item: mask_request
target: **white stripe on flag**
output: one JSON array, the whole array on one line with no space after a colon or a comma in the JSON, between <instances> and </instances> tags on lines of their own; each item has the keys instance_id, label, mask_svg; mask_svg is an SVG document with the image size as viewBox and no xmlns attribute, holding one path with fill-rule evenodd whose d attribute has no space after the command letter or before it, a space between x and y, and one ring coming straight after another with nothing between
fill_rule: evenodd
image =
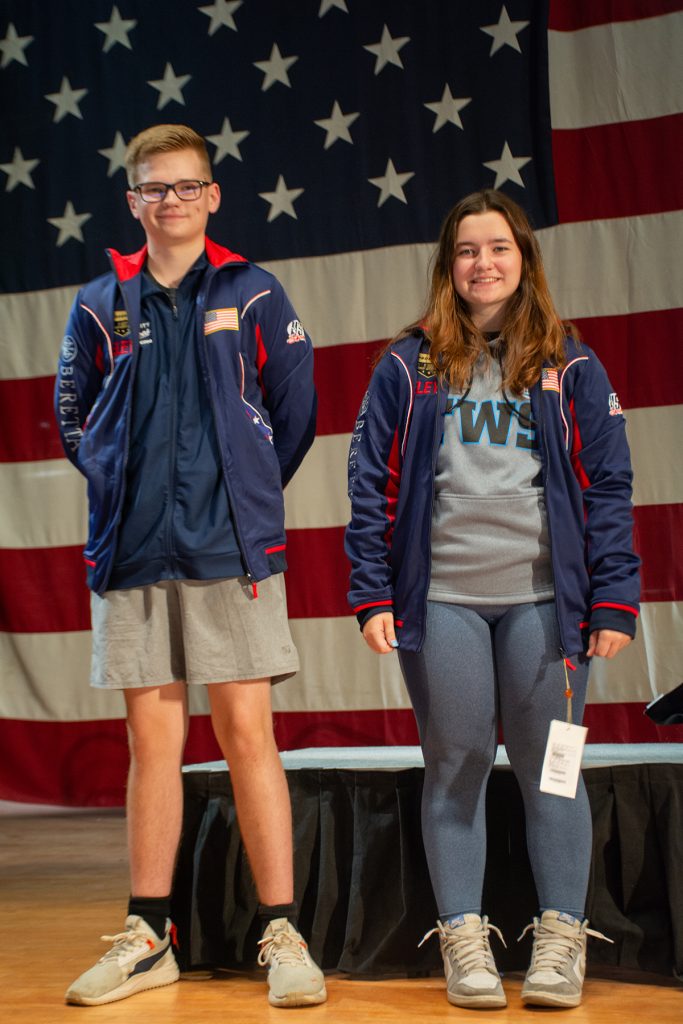
<instances>
[{"instance_id":1,"label":"white stripe on flag","mask_svg":"<svg viewBox=\"0 0 683 1024\"><path fill-rule=\"evenodd\" d=\"M607 316L679 307L681 297L676 263L640 258L638 253L677 253L683 233L683 212L677 212L567 224L541 230L538 235L557 308L563 317ZM428 262L434 245L422 244L263 264L278 275L318 348L388 338L419 316L426 296ZM60 289L0 297L0 380L54 375L63 330L74 289Z\"/></svg>"},{"instance_id":2,"label":"white stripe on flag","mask_svg":"<svg viewBox=\"0 0 683 1024\"><path fill-rule=\"evenodd\" d=\"M57 359L69 312L78 289L73 286L13 294L0 294L0 379L13 379L55 375Z\"/></svg>"},{"instance_id":3,"label":"white stripe on flag","mask_svg":"<svg viewBox=\"0 0 683 1024\"><path fill-rule=\"evenodd\" d=\"M679 253L683 234L683 210L670 213L570 223L537 232L553 297L559 313L564 318L598 317L677 308L681 305L680 272L677 261L656 259L652 254Z\"/></svg>"},{"instance_id":4,"label":"white stripe on flag","mask_svg":"<svg viewBox=\"0 0 683 1024\"><path fill-rule=\"evenodd\" d=\"M634 505L674 504L683 502L683 474L680 470L681 464L681 441L683 425L683 405L626 410L627 431L634 470Z\"/></svg>"},{"instance_id":5,"label":"white stripe on flag","mask_svg":"<svg viewBox=\"0 0 683 1024\"><path fill-rule=\"evenodd\" d=\"M87 536L86 480L66 458L31 462L0 463L0 492L12 499L5 501L0 522L0 548L37 548L83 544Z\"/></svg>"},{"instance_id":6,"label":"white stripe on flag","mask_svg":"<svg viewBox=\"0 0 683 1024\"><path fill-rule=\"evenodd\" d=\"M550 31L548 35L551 120L554 129L571 129L667 116L683 111L683 62L681 58L681 41L683 37L683 12L674 12L658 17L605 24L571 32Z\"/></svg>"},{"instance_id":7,"label":"white stripe on flag","mask_svg":"<svg viewBox=\"0 0 683 1024\"><path fill-rule=\"evenodd\" d=\"M638 621L636 639L615 659L609 660L593 658L588 694L588 703L602 703L642 701L644 706L657 695L666 693L680 683L683 660L683 602L655 602L644 604Z\"/></svg>"},{"instance_id":8,"label":"white stripe on flag","mask_svg":"<svg viewBox=\"0 0 683 1024\"><path fill-rule=\"evenodd\" d=\"M303 662L300 674L272 690L275 711L343 711L406 708L410 706L395 656L375 656L362 640L354 617L294 620L290 625ZM95 690L89 686L90 636L89 631L45 634L0 634L0 662L3 666L3 686L0 690L0 717L38 721L90 721L125 717L121 693ZM588 703L623 701L647 703L655 694L669 691L680 681L679 665L683 664L683 603L657 602L643 606L636 639L614 662L594 658ZM203 687L190 688L193 712L207 712ZM665 647L652 642L657 638L668 637Z\"/></svg>"}]
</instances>

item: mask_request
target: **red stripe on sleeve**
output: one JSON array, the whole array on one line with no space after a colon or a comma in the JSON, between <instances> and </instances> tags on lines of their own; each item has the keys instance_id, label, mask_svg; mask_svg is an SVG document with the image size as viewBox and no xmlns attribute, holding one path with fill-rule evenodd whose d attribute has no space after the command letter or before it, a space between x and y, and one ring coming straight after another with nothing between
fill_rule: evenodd
<instances>
[{"instance_id":1,"label":"red stripe on sleeve","mask_svg":"<svg viewBox=\"0 0 683 1024\"><path fill-rule=\"evenodd\" d=\"M632 614L636 617L638 617L638 610L634 607L623 604L610 602L598 602L592 605L592 610L599 608L611 608L628 612Z\"/></svg>"},{"instance_id":2,"label":"red stripe on sleeve","mask_svg":"<svg viewBox=\"0 0 683 1024\"><path fill-rule=\"evenodd\" d=\"M257 367L259 384L264 397L266 396L266 389L262 377L262 371L268 359L268 354L264 343L260 324L256 324L255 330L257 345L257 358L256 363Z\"/></svg>"},{"instance_id":3,"label":"red stripe on sleeve","mask_svg":"<svg viewBox=\"0 0 683 1024\"><path fill-rule=\"evenodd\" d=\"M571 455L570 454L573 469L582 491L587 489L590 485L590 481L580 460L580 455L583 445L581 436L575 413L574 403L573 398L570 402L570 409L572 417L573 429Z\"/></svg>"},{"instance_id":4,"label":"red stripe on sleeve","mask_svg":"<svg viewBox=\"0 0 683 1024\"><path fill-rule=\"evenodd\" d=\"M375 601L361 604L354 607L353 612L357 613L368 608L375 607L381 607L383 606L390 607L392 603L391 601Z\"/></svg>"},{"instance_id":5,"label":"red stripe on sleeve","mask_svg":"<svg viewBox=\"0 0 683 1024\"><path fill-rule=\"evenodd\" d=\"M400 482L398 428L395 432L387 466L388 476L385 492L387 502L385 511L389 524L384 536L385 542L390 546L395 521Z\"/></svg>"}]
</instances>

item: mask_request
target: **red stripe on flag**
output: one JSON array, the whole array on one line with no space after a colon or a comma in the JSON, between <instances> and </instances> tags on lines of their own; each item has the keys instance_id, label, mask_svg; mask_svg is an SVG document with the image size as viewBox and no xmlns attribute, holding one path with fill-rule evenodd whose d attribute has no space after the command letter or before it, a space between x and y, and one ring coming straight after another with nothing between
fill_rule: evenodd
<instances>
[{"instance_id":1,"label":"red stripe on flag","mask_svg":"<svg viewBox=\"0 0 683 1024\"><path fill-rule=\"evenodd\" d=\"M38 549L0 549L0 577L12 581L12 586L0 589L0 631L18 633L66 632L90 629L89 602L80 546ZM349 568L343 548L344 527L289 530L287 552L289 568L287 575L288 608L290 619L343 617L352 615L345 597L348 589ZM643 601L683 601L683 504L638 506L634 511L636 544L642 560ZM662 544L662 537L668 537L667 545Z\"/></svg>"},{"instance_id":2,"label":"red stripe on flag","mask_svg":"<svg viewBox=\"0 0 683 1024\"><path fill-rule=\"evenodd\" d=\"M315 350L314 375L319 397L317 436L351 432L371 375L374 359L385 344L386 340L323 347Z\"/></svg>"},{"instance_id":3,"label":"red stripe on flag","mask_svg":"<svg viewBox=\"0 0 683 1024\"><path fill-rule=\"evenodd\" d=\"M17 633L64 632L90 630L89 592L86 588L81 546L35 549L0 549L0 578L14 581L11 587L0 588L0 631ZM343 547L344 527L292 530L288 533L287 557L289 566L287 576L289 618L338 617L352 614L346 600L349 570ZM315 585L311 586L311 578L315 578Z\"/></svg>"},{"instance_id":4,"label":"red stripe on flag","mask_svg":"<svg viewBox=\"0 0 683 1024\"><path fill-rule=\"evenodd\" d=\"M67 806L122 806L125 801L125 789L128 761L128 750L125 721L121 720L86 721L80 722L30 721L2 719L0 723L0 799Z\"/></svg>"},{"instance_id":5,"label":"red stripe on flag","mask_svg":"<svg viewBox=\"0 0 683 1024\"><path fill-rule=\"evenodd\" d=\"M612 381L619 392L625 408L683 403L683 348L677 342L683 327L683 309L577 320L587 341L609 368ZM0 381L0 462L20 462L63 458L63 453L52 411L54 376L41 378ZM351 431L370 377L372 360L386 341L373 341L316 350L316 380L320 399L317 434L321 436ZM648 360L636 363L623 357L631 344L638 350L647 341Z\"/></svg>"},{"instance_id":6,"label":"red stripe on flag","mask_svg":"<svg viewBox=\"0 0 683 1024\"><path fill-rule=\"evenodd\" d=\"M589 704L585 710L583 724L588 727L588 743L671 743L680 744L683 740L683 726L656 726L644 713L645 703L632 702ZM671 759L678 762L681 756L677 756Z\"/></svg>"},{"instance_id":7,"label":"red stripe on flag","mask_svg":"<svg viewBox=\"0 0 683 1024\"><path fill-rule=\"evenodd\" d=\"M65 722L0 719L0 799L68 806L123 806L128 768L128 745L124 720ZM222 755L211 730L210 718L206 716L192 716L184 758L185 764L221 759Z\"/></svg>"},{"instance_id":8,"label":"red stripe on flag","mask_svg":"<svg viewBox=\"0 0 683 1024\"><path fill-rule=\"evenodd\" d=\"M568 0L551 0L549 14L549 28L558 31L573 31L595 26L647 18L679 11L681 7L680 0Z\"/></svg>"},{"instance_id":9,"label":"red stripe on flag","mask_svg":"<svg viewBox=\"0 0 683 1024\"><path fill-rule=\"evenodd\" d=\"M121 720L73 722L47 722L0 719L0 799L68 806L123 806L128 762L125 723ZM277 713L273 716L279 750L300 749L315 746L351 747L374 746L414 746L419 743L413 712L408 709L352 711ZM589 704L584 717L591 743L683 743L683 726L658 727L642 714L644 705L639 703ZM192 764L222 759L207 716L191 716L184 764Z\"/></svg>"},{"instance_id":10,"label":"red stripe on flag","mask_svg":"<svg viewBox=\"0 0 683 1024\"><path fill-rule=\"evenodd\" d=\"M295 750L313 747L414 746L419 744L416 722L412 709L378 709L374 710L329 711L274 713L275 734L279 750Z\"/></svg>"},{"instance_id":11,"label":"red stripe on flag","mask_svg":"<svg viewBox=\"0 0 683 1024\"><path fill-rule=\"evenodd\" d=\"M67 546L46 548L0 549L0 578L12 582L0 589L0 631L16 633L69 632L90 630L89 593L86 586L81 546Z\"/></svg>"},{"instance_id":12,"label":"red stripe on flag","mask_svg":"<svg viewBox=\"0 0 683 1024\"><path fill-rule=\"evenodd\" d=\"M288 545L287 552L288 571L286 576L287 586L288 613L291 619L346 616L352 614L346 598L348 589L350 568L344 552L344 527L290 530L287 534ZM315 585L311 585L311 578L315 578Z\"/></svg>"},{"instance_id":13,"label":"red stripe on flag","mask_svg":"<svg viewBox=\"0 0 683 1024\"><path fill-rule=\"evenodd\" d=\"M86 588L81 546L34 549L0 549L0 578L14 581L11 587L0 588L0 631L17 633L64 632L90 630L89 592ZM287 557L289 568L287 576L289 618L336 617L352 614L346 600L349 570L343 547L344 527L288 531Z\"/></svg>"},{"instance_id":14,"label":"red stripe on flag","mask_svg":"<svg viewBox=\"0 0 683 1024\"><path fill-rule=\"evenodd\" d=\"M62 458L64 454L56 425L53 409L54 376L35 378L29 378L0 381L0 462L15 462Z\"/></svg>"},{"instance_id":15,"label":"red stripe on flag","mask_svg":"<svg viewBox=\"0 0 683 1024\"><path fill-rule=\"evenodd\" d=\"M683 129L683 114L645 120L603 125L572 130L554 130L552 134L553 157L559 218L561 223L649 214L683 208L683 174L666 172L672 156L678 150ZM586 181L586 170L590 166L590 181Z\"/></svg>"},{"instance_id":16,"label":"red stripe on flag","mask_svg":"<svg viewBox=\"0 0 683 1024\"><path fill-rule=\"evenodd\" d=\"M585 341L596 353L604 365L625 409L683 404L683 346L680 341L683 331L683 308L617 316L575 319Z\"/></svg>"},{"instance_id":17,"label":"red stripe on flag","mask_svg":"<svg viewBox=\"0 0 683 1024\"><path fill-rule=\"evenodd\" d=\"M22 462L62 458L64 454L54 418L53 405L54 377L0 381L0 462ZM315 380L319 395L317 436L351 432L364 394L367 388L375 355L386 344L385 340L366 342L315 349ZM259 373L265 359L259 354Z\"/></svg>"},{"instance_id":18,"label":"red stripe on flag","mask_svg":"<svg viewBox=\"0 0 683 1024\"><path fill-rule=\"evenodd\" d=\"M123 806L128 765L128 751L125 722L121 720L70 722L53 722L0 719L0 799L68 806ZM412 710L398 709L387 712L379 709L367 711L296 713L274 713L274 726L279 749L284 750L316 746L417 745L418 739ZM222 754L214 737L209 716L191 716L183 764L222 760Z\"/></svg>"},{"instance_id":19,"label":"red stripe on flag","mask_svg":"<svg viewBox=\"0 0 683 1024\"><path fill-rule=\"evenodd\" d=\"M676 405L683 402L683 346L678 342L683 334L683 308L607 316L573 317L587 344L591 346L603 362L625 409ZM341 345L315 350L315 376L318 392L318 420L317 435L350 433L370 380L372 361L387 341L370 342Z\"/></svg>"},{"instance_id":20,"label":"red stripe on flag","mask_svg":"<svg viewBox=\"0 0 683 1024\"><path fill-rule=\"evenodd\" d=\"M603 361L624 408L651 407L683 403L683 347L678 340L683 333L683 308L617 316L575 319L586 341ZM21 462L62 458L63 454L52 411L53 377L36 378L34 389L30 379L0 381L0 462ZM319 396L317 436L351 433L370 376L372 361L387 341L364 342L319 349L315 351L315 375Z\"/></svg>"},{"instance_id":21,"label":"red stripe on flag","mask_svg":"<svg viewBox=\"0 0 683 1024\"><path fill-rule=\"evenodd\" d=\"M663 504L638 507L635 511L635 523L634 538L635 546L642 560L641 574L642 600L648 602L683 600L683 504ZM661 542L666 537L666 543Z\"/></svg>"}]
</instances>

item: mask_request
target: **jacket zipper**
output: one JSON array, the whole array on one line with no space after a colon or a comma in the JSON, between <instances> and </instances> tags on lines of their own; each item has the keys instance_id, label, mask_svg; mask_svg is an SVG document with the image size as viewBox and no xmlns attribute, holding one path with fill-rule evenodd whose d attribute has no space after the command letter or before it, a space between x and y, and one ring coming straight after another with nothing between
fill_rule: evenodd
<instances>
[{"instance_id":1,"label":"jacket zipper","mask_svg":"<svg viewBox=\"0 0 683 1024\"><path fill-rule=\"evenodd\" d=\"M110 578L114 562L119 529L125 495L125 484L130 442L130 429L132 414L132 401L127 401L124 453L121 470L121 480L120 491L114 526L114 537L109 562L100 593L104 591ZM207 372L208 359L205 336L203 332L203 318L206 306L206 296L210 282L215 274L215 267L212 274L208 267L197 302L197 315L199 323L199 331L202 340L199 345L200 357L203 363L203 372L215 425L217 422L215 404ZM236 538L248 580L251 586L254 597L258 596L257 583L251 571L242 539L235 505L221 449L221 467L233 517ZM139 340L137 338L133 348L130 378L128 385L128 398L132 394L139 355ZM133 324L125 293L114 269L130 323ZM220 446L220 432L216 430ZM173 306L174 312L177 317L177 307Z\"/></svg>"},{"instance_id":2,"label":"jacket zipper","mask_svg":"<svg viewBox=\"0 0 683 1024\"><path fill-rule=\"evenodd\" d=\"M436 466L440 441L438 428L440 423L442 424L442 432L445 427L443 423L444 418L441 412L441 406L445 407L447 399L447 391L442 383L437 394L435 420L433 436L431 477L432 484L431 491L429 537L427 547L428 562L427 567L427 579L424 596L422 626L419 649L422 650L426 634L426 626L428 599L428 593L431 580L431 566L432 562L431 551L431 524L433 520L433 516L435 501L435 484Z\"/></svg>"},{"instance_id":3,"label":"jacket zipper","mask_svg":"<svg viewBox=\"0 0 683 1024\"><path fill-rule=\"evenodd\" d=\"M197 316L199 325L198 329L201 339L199 346L205 385L207 390L221 455L221 466L223 478L228 496L230 508L232 515L235 534L245 570L246 577L251 586L254 597L258 597L257 583L251 571L242 539L238 513L225 463L223 448L216 413L215 402L208 371L208 351L203 326L204 315L206 307L206 298L209 286L215 275L215 270L211 274L207 269L200 293L197 298Z\"/></svg>"},{"instance_id":4,"label":"jacket zipper","mask_svg":"<svg viewBox=\"0 0 683 1024\"><path fill-rule=\"evenodd\" d=\"M543 395L542 390L539 399L540 424L545 454L545 464L543 468L543 476L544 502L546 506L546 519L551 559L551 566L553 570L553 584L555 589L554 551L549 513L546 499L547 487L547 482L550 466L550 459L545 422ZM563 645L564 640L557 602L556 593L554 599L556 617L560 639L559 652L564 661L569 658ZM561 393L558 400L562 401Z\"/></svg>"},{"instance_id":5,"label":"jacket zipper","mask_svg":"<svg viewBox=\"0 0 683 1024\"><path fill-rule=\"evenodd\" d=\"M179 344L177 290L174 289L173 297L166 292L170 306L174 328L173 332L174 344L169 363L169 389L171 398L170 421L169 427L170 443L168 470L168 496L165 529L166 550L169 566L172 572L176 571L175 554L173 548L173 522L175 510L176 487L177 481L177 427L178 421L177 398L177 367Z\"/></svg>"}]
</instances>

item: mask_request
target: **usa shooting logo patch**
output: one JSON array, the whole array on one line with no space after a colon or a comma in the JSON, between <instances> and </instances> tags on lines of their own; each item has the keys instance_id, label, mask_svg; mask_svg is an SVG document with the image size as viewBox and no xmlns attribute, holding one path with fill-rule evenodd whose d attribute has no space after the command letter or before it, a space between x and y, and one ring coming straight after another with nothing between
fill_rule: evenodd
<instances>
[{"instance_id":1,"label":"usa shooting logo patch","mask_svg":"<svg viewBox=\"0 0 683 1024\"><path fill-rule=\"evenodd\" d=\"M305 332L301 322L297 319L290 322L287 326L287 344L293 344L298 342L305 341Z\"/></svg>"},{"instance_id":2,"label":"usa shooting logo patch","mask_svg":"<svg viewBox=\"0 0 683 1024\"><path fill-rule=\"evenodd\" d=\"M623 410L616 392L611 392L608 399L609 409L609 416L623 415Z\"/></svg>"}]
</instances>

